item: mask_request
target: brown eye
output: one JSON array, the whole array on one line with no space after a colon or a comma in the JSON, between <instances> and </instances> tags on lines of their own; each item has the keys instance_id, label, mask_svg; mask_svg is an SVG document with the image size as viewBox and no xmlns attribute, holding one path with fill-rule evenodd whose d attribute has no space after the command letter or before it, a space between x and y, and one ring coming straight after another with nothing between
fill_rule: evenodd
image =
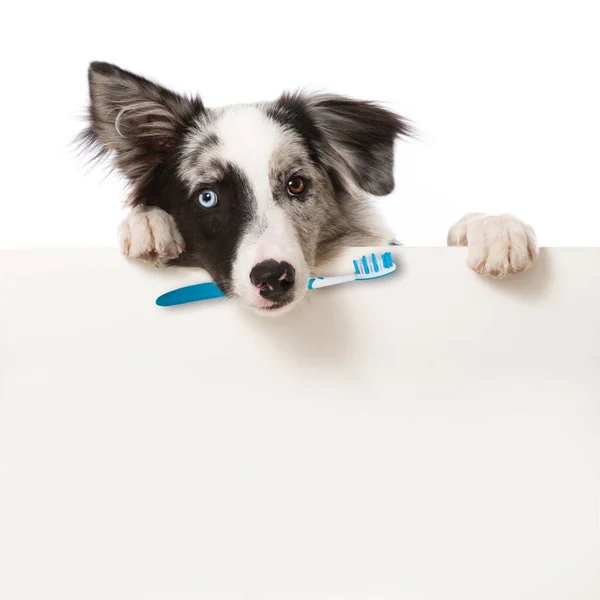
<instances>
[{"instance_id":1,"label":"brown eye","mask_svg":"<svg viewBox=\"0 0 600 600\"><path fill-rule=\"evenodd\" d=\"M302 193L305 189L305 182L301 177L295 176L289 179L287 183L287 188L288 192L292 195L298 195Z\"/></svg>"}]
</instances>

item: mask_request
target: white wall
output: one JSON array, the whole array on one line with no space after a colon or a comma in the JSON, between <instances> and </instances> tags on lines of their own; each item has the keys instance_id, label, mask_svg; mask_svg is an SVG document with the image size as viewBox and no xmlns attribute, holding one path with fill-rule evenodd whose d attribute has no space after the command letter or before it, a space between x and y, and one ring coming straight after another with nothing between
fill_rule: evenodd
<instances>
[{"instance_id":1,"label":"white wall","mask_svg":"<svg viewBox=\"0 0 600 600\"><path fill-rule=\"evenodd\" d=\"M0 252L0 598L7 600L188 600L200 598L442 600L597 600L600 596L599 478L600 468L600 249L546 249L532 271L500 282L480 277L465 268L466 248L399 251L400 272L385 280L314 291L310 301L279 320L254 316L234 302L211 302L161 310L153 304L157 294L197 279L196 272L136 266L111 251Z\"/></svg>"},{"instance_id":2,"label":"white wall","mask_svg":"<svg viewBox=\"0 0 600 600\"><path fill-rule=\"evenodd\" d=\"M4 8L0 49L3 89L0 100L3 122L0 148L3 178L0 220L0 247L57 246L114 246L122 194L117 176L87 175L66 148L80 127L75 118L86 103L86 67L90 60L107 60L152 77L173 88L200 92L209 105L274 98L282 89L304 86L385 101L415 122L423 137L398 148L398 190L382 203L400 238L409 245L443 244L449 224L467 211L514 212L535 225L543 245L600 245L599 200L600 78L597 71L600 46L596 1L509 0L492 4L474 0L393 2L378 0L360 3L315 1L291 2L113 2L56 2L12 3Z\"/></svg>"}]
</instances>

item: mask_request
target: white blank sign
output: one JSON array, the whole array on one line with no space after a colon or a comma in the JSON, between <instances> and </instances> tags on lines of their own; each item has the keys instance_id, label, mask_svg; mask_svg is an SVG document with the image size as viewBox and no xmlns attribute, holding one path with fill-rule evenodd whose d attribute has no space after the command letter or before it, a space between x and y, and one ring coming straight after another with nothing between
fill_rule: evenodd
<instances>
[{"instance_id":1,"label":"white blank sign","mask_svg":"<svg viewBox=\"0 0 600 600\"><path fill-rule=\"evenodd\" d=\"M541 260L530 272L498 282L482 278L466 269L466 249L402 249L396 255L401 272L382 281L352 284L311 292L310 301L280 319L259 318L232 301L213 301L164 310L153 305L160 292L203 279L198 271L152 269L125 261L112 251L0 252L0 599L168 600L207 598L391 598L405 600L598 600L600 593L600 249L543 249Z\"/></svg>"}]
</instances>

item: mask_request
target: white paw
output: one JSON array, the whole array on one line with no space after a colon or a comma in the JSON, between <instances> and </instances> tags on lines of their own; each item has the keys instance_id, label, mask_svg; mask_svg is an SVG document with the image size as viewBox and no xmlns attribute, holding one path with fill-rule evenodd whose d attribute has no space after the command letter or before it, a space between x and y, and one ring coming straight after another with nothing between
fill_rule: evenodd
<instances>
[{"instance_id":1,"label":"white paw","mask_svg":"<svg viewBox=\"0 0 600 600\"><path fill-rule=\"evenodd\" d=\"M121 251L126 257L144 259L159 265L177 257L184 251L184 241L172 217L160 208L152 207L135 207L119 226L119 242Z\"/></svg>"},{"instance_id":2,"label":"white paw","mask_svg":"<svg viewBox=\"0 0 600 600\"><path fill-rule=\"evenodd\" d=\"M472 213L464 217L450 229L448 236L448 246L468 246L468 266L473 270L483 275L489 275L501 279L507 275L527 270L539 258L539 251L535 234L531 227L512 215L492 216L477 213Z\"/></svg>"}]
</instances>

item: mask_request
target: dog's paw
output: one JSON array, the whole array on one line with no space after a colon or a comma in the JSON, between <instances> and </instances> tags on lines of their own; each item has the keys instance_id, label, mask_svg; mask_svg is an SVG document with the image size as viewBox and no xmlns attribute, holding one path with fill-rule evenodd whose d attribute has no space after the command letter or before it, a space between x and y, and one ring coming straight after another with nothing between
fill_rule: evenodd
<instances>
[{"instance_id":1,"label":"dog's paw","mask_svg":"<svg viewBox=\"0 0 600 600\"><path fill-rule=\"evenodd\" d=\"M128 215L121 224L119 228L119 242L121 251L126 257L142 259L160 265L171 259L177 258L184 251L184 241L172 217L160 208L152 207L135 207Z\"/></svg>"},{"instance_id":2,"label":"dog's paw","mask_svg":"<svg viewBox=\"0 0 600 600\"><path fill-rule=\"evenodd\" d=\"M512 215L492 216L477 213L472 213L464 217L451 228L448 234L448 246L468 246L468 266L477 273L503 279L506 275L528 270L539 257L539 251L535 234L531 227Z\"/></svg>"}]
</instances>

